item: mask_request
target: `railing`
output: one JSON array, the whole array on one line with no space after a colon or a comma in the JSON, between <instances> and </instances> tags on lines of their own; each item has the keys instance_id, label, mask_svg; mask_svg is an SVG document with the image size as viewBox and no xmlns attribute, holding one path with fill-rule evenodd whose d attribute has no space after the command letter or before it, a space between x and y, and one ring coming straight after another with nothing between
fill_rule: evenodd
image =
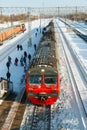
<instances>
[{"instance_id":1,"label":"railing","mask_svg":"<svg viewBox=\"0 0 87 130\"><path fill-rule=\"evenodd\" d=\"M13 82L6 80L8 79L1 78L0 83L0 98L4 96L5 93L12 92L13 90Z\"/></svg>"}]
</instances>

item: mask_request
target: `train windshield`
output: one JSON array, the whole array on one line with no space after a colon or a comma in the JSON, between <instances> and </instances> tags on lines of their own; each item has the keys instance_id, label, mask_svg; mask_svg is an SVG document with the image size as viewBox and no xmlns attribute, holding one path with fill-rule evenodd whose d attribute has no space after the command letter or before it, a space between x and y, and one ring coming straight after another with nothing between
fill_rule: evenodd
<instances>
[{"instance_id":1,"label":"train windshield","mask_svg":"<svg viewBox=\"0 0 87 130\"><path fill-rule=\"evenodd\" d=\"M41 75L31 75L29 78L29 83L32 84L40 84L41 82Z\"/></svg>"},{"instance_id":2,"label":"train windshield","mask_svg":"<svg viewBox=\"0 0 87 130\"><path fill-rule=\"evenodd\" d=\"M57 82L57 75L45 75L44 83L45 82L47 84L56 84Z\"/></svg>"}]
</instances>

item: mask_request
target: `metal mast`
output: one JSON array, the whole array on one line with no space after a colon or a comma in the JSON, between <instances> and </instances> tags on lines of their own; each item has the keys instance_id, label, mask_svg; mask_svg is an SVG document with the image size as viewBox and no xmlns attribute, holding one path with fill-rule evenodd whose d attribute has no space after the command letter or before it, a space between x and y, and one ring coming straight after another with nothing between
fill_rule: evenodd
<instances>
[{"instance_id":1,"label":"metal mast","mask_svg":"<svg viewBox=\"0 0 87 130\"><path fill-rule=\"evenodd\" d=\"M28 42L28 46L29 48L32 44L31 31L31 13L29 9L28 14L28 24L29 36Z\"/></svg>"}]
</instances>

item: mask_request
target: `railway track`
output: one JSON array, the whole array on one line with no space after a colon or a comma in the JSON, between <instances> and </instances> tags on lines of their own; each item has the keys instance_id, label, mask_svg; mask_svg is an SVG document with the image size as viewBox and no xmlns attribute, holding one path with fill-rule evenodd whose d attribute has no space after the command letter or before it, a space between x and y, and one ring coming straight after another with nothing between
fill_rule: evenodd
<instances>
[{"instance_id":1,"label":"railway track","mask_svg":"<svg viewBox=\"0 0 87 130\"><path fill-rule=\"evenodd\" d=\"M64 105L65 101L66 102L65 98L67 98L68 101L69 99L67 97L66 92L65 92L67 84L69 84L69 86L72 86L73 83L74 88L76 86L75 81L72 83L70 82L70 84L66 81L65 81L65 85L63 82L63 80L65 80L67 79L64 79L63 78L62 83L64 86L62 89L62 100L61 97L59 102L58 100L58 104L54 104L54 108L53 106L51 110L51 107L47 106L47 108L44 106L35 106L29 103L28 103L26 107L26 96L25 94L20 104L18 102L18 108L15 114L15 116L11 124L10 123L10 128L8 129L13 130L20 130L18 129L23 130L50 130L63 129L63 128L62 124L65 122L63 122L67 117L67 113L64 118L64 119L61 118L62 112L63 114L64 109L62 109ZM76 98L79 98L80 102L79 100L79 106L78 106L76 102L75 107L75 109L79 109L77 107L81 107L79 110L78 112L80 117L81 117L81 120L79 121L81 125L80 124L81 128L78 130L81 130L87 127L84 124L84 120L85 122L84 118L82 120L82 116L85 117L86 117L85 113L85 111L83 115L84 108L82 108L81 106L83 105L81 100L80 101L79 92L77 91L75 96L75 92L73 89L73 94L74 100L78 100ZM69 59L66 58L66 62L65 63L65 61L60 65L65 64L62 66L66 68L66 63L67 62L67 68L69 68L71 67L69 65L67 61ZM72 75L71 70L68 70L69 76L71 81L72 80L73 80L73 74ZM56 126L56 128L54 128L52 127L53 121L54 119L52 118L56 118L55 124ZM64 72L62 72L61 77L66 78L65 76L67 75L64 75L63 77ZM67 122L67 126L65 126L64 130L67 128L68 130L69 125ZM5 118L8 116L9 111L8 110L7 116ZM63 104L60 103L61 99ZM72 78L71 80L70 73L72 77ZM79 111L81 112L82 110L82 113L79 113ZM60 41L60 43L62 43L61 40ZM64 54L65 54L65 50L64 50ZM5 121L4 119L3 124ZM11 106L9 109L10 110ZM83 121L83 126L82 124ZM60 38L60 36L58 37ZM61 58L63 58L62 56ZM57 114L58 112L58 116ZM1 122L0 124L1 126ZM64 49L64 46L63 48ZM77 94L77 97L76 96ZM13 105L13 102L12 103ZM25 109L26 108L26 111Z\"/></svg>"},{"instance_id":2,"label":"railway track","mask_svg":"<svg viewBox=\"0 0 87 130\"><path fill-rule=\"evenodd\" d=\"M16 97L16 95L17 94L13 93L9 95L10 96L6 98L0 106L0 129L1 129L5 121L5 120L7 117L12 105Z\"/></svg>"},{"instance_id":3,"label":"railway track","mask_svg":"<svg viewBox=\"0 0 87 130\"><path fill-rule=\"evenodd\" d=\"M20 130L26 130L24 129L31 130L50 130L51 126L51 106L36 106L28 104L26 108L26 111L24 115L23 120L21 125Z\"/></svg>"},{"instance_id":4,"label":"railway track","mask_svg":"<svg viewBox=\"0 0 87 130\"><path fill-rule=\"evenodd\" d=\"M12 129L18 130L20 129L20 125L22 121L24 112L26 107L26 94L23 94L21 91L19 95L13 95L13 94L9 97L4 100L6 101L2 101L4 102L0 105L0 129L3 130L14 130ZM0 53L0 61L1 63L4 59L5 58L10 54L16 49L16 45L19 44L20 44L24 43L28 35L28 32L25 37L20 40L20 39L16 41L14 45L10 46L12 45L8 45L8 48L6 48L3 50L4 51ZM5 54L4 52L5 50ZM23 99L22 97L23 95Z\"/></svg>"},{"instance_id":5,"label":"railway track","mask_svg":"<svg viewBox=\"0 0 87 130\"><path fill-rule=\"evenodd\" d=\"M18 109L17 109L15 117L11 126L10 130L19 130L20 128L21 123L23 118L23 116L26 106L26 93L24 91L24 94L19 105Z\"/></svg>"},{"instance_id":6,"label":"railway track","mask_svg":"<svg viewBox=\"0 0 87 130\"><path fill-rule=\"evenodd\" d=\"M75 62L75 57L74 52L73 54L71 49L70 49L68 41L60 28L59 26L59 29L63 38L62 39L63 42L62 43L63 48L65 55L67 66L68 71L69 75L73 90L75 96L75 100L76 100L79 111L79 114L81 118L81 122L82 126L81 124L81 129L85 129L84 130L87 128L87 124L86 126L87 122L86 109L85 109L83 101L79 90L79 86L83 85L82 86L84 85L81 83L85 81L80 77L81 72L80 74L78 73L82 70L76 68L80 68L78 67L77 66L77 59Z\"/></svg>"},{"instance_id":7,"label":"railway track","mask_svg":"<svg viewBox=\"0 0 87 130\"><path fill-rule=\"evenodd\" d=\"M84 40L86 43L87 41L87 37L86 33L87 35L87 31L86 27L83 26L77 23L74 23L67 20L61 19L59 20L62 21L66 26L67 24L68 29L73 30L76 34L78 36Z\"/></svg>"},{"instance_id":8,"label":"railway track","mask_svg":"<svg viewBox=\"0 0 87 130\"><path fill-rule=\"evenodd\" d=\"M15 98L13 97L13 93L11 97L10 95L6 100L6 103L5 100L2 104L2 110L0 106L0 113L2 117L3 118L0 118L1 121L0 126L1 130L7 129L6 130L16 129L17 130L18 129L19 130L21 121L22 121L23 113L25 109L26 105L26 95L24 91L24 89L23 89L20 94L15 96ZM14 99L13 101L11 100ZM10 96L10 100L9 98ZM3 109L4 107L4 111Z\"/></svg>"},{"instance_id":9,"label":"railway track","mask_svg":"<svg viewBox=\"0 0 87 130\"><path fill-rule=\"evenodd\" d=\"M43 129L47 130L50 130L50 115L51 111L50 110L50 106L35 106L34 109L34 111L31 125L30 130L38 130L36 129L41 130L45 130ZM38 124L38 122L39 122L39 123Z\"/></svg>"},{"instance_id":10,"label":"railway track","mask_svg":"<svg viewBox=\"0 0 87 130\"><path fill-rule=\"evenodd\" d=\"M48 117L47 119L49 119L51 123L47 123L47 121L46 119L45 126L44 128L44 125L43 120L45 120L42 115L43 115L43 114L39 117L38 115L41 115L39 114L36 113L42 113L42 111L42 110L37 109L37 107L33 105L28 104L27 108L26 106L26 111L23 117L23 120L21 124L20 130L26 130L24 129L31 130L35 130L39 129L43 130L46 129L45 127L49 130L48 127L49 125L46 126L46 124L46 123L51 125L50 126L49 128L52 130L60 129L64 128L63 126L64 120L65 118L66 121L67 115L68 114L70 114L66 112L66 114L62 115L65 116L64 119L63 119L61 118L62 116L61 117L62 114L60 113L67 110L69 106L66 106L66 110L62 109L62 106L63 108L66 101L65 98L67 98L67 100L70 100L66 93L66 89L67 87L65 86L69 85L69 87L72 87L74 85L75 88L76 86L75 81L71 82L71 80L73 80L74 80L70 70L68 70L69 75L68 76L69 79L70 77L70 81L65 81L65 83L64 85L64 80L66 80L66 75L63 76L63 72L62 74L63 78L65 78L62 82L62 83L64 87L65 88L61 88L63 89L62 96L63 99L60 99L59 104L58 102L52 106L55 106L51 108L54 108L51 111L50 116L51 114L50 119ZM79 117L76 116L78 115L71 114L77 117L75 118L78 118L79 124L79 126L77 126L77 130L81 130L85 128L83 116L85 119L85 115L84 108L80 106L84 106L83 105L80 99L78 91L77 91L75 95L75 91L71 88L68 88L72 90L73 99L71 100L74 100L75 109L78 111ZM69 64L68 64L67 59L65 62L64 60L64 64L63 62L65 69L66 67L67 66L67 68L69 68ZM65 127L66 128L71 127L71 125L67 123L66 123L67 125ZM55 129L54 127L53 123L56 118L56 121L55 123L56 127ZM72 79L71 79L70 75L71 73L72 78ZM77 98L80 100L80 101L77 101ZM67 62L68 66L67 64L66 66L66 62ZM79 106L78 104L77 102L79 102ZM73 113L75 111L74 109ZM39 112L40 110L41 112ZM82 114L81 112L82 110ZM48 115L47 113L46 115ZM60 39L60 36L59 37ZM61 43L61 40L60 41ZM64 47L63 48L64 50ZM64 52L65 54L65 51ZM77 94L77 97L76 96ZM69 119L70 121L70 118Z\"/></svg>"}]
</instances>

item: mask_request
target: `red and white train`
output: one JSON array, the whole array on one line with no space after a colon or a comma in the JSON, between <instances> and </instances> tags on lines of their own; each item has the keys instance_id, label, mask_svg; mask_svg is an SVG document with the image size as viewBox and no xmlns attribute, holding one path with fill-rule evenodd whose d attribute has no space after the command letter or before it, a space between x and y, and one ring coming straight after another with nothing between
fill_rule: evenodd
<instances>
[{"instance_id":1,"label":"red and white train","mask_svg":"<svg viewBox=\"0 0 87 130\"><path fill-rule=\"evenodd\" d=\"M33 104L40 105L49 105L54 104L59 97L60 91L60 75L58 71L58 57L56 48L56 44L54 30L54 25L52 21L51 21L47 27L47 28L43 34L43 36L39 44L37 49L36 50L35 54L29 65L29 67L26 74L26 91L28 100L32 102Z\"/></svg>"}]
</instances>

